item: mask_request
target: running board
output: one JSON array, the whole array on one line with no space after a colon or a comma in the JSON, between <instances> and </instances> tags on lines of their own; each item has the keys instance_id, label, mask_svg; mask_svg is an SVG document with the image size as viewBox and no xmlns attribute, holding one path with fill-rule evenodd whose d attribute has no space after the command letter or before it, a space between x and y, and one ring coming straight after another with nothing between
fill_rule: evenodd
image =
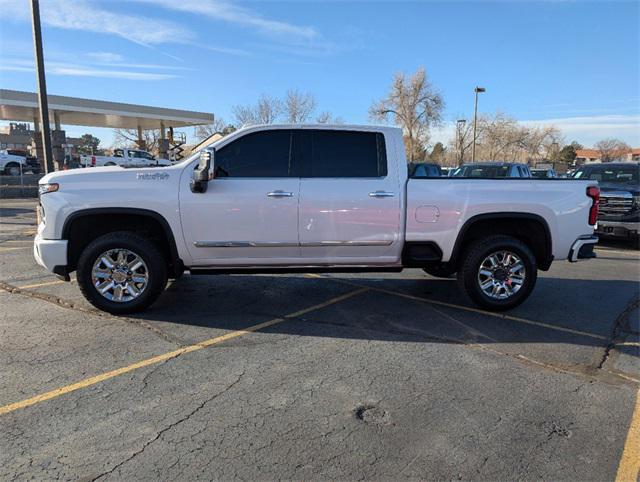
<instances>
[{"instance_id":1,"label":"running board","mask_svg":"<svg viewBox=\"0 0 640 482\"><path fill-rule=\"evenodd\" d=\"M216 275L239 274L286 274L309 273L373 273L392 272L397 273L402 271L403 267L308 267L249 267L245 268L193 268L189 269L190 275Z\"/></svg>"}]
</instances>

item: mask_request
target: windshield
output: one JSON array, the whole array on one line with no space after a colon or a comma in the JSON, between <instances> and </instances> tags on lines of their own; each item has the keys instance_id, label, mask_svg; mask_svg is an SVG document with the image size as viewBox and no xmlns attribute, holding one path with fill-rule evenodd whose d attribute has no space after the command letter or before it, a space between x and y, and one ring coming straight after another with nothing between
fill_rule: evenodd
<instances>
[{"instance_id":1,"label":"windshield","mask_svg":"<svg viewBox=\"0 0 640 482\"><path fill-rule=\"evenodd\" d=\"M455 177L484 178L501 178L508 177L510 166L503 166L489 165L485 166L477 165L472 166L463 166L457 169L453 175Z\"/></svg>"},{"instance_id":2,"label":"windshield","mask_svg":"<svg viewBox=\"0 0 640 482\"><path fill-rule=\"evenodd\" d=\"M579 169L574 175L574 179L582 179L595 180L602 183L619 184L627 184L632 183L636 184L640 183L640 166L636 165L631 165L629 166L591 166Z\"/></svg>"}]
</instances>

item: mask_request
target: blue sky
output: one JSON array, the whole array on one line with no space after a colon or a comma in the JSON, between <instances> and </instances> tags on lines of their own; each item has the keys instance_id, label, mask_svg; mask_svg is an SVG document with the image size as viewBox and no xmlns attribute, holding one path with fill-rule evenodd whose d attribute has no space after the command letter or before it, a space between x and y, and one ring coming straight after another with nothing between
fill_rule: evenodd
<instances>
[{"instance_id":1,"label":"blue sky","mask_svg":"<svg viewBox=\"0 0 640 482\"><path fill-rule=\"evenodd\" d=\"M233 105L253 103L261 93L282 97L290 87L315 94L319 111L327 110L348 122L367 123L370 103L384 95L395 71L412 72L422 65L446 101L445 121L472 116L474 85L484 86L488 91L480 99L480 112L502 111L526 123L555 124L564 131L567 142L575 139L588 145L604 137L618 137L630 144L640 147L640 2L551 1L525 2L346 1L132 0L41 0L49 93L205 111L230 120ZM0 88L34 91L36 87L27 0L0 0ZM451 128L447 125L433 134L433 140L446 140ZM111 132L94 130L109 145ZM88 129L69 127L68 134L76 135Z\"/></svg>"}]
</instances>

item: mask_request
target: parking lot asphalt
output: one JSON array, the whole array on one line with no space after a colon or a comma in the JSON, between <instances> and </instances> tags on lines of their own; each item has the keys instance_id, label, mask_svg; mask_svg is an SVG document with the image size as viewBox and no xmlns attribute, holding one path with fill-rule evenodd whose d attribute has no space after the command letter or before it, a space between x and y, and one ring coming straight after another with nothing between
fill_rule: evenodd
<instances>
[{"instance_id":1,"label":"parking lot asphalt","mask_svg":"<svg viewBox=\"0 0 640 482\"><path fill-rule=\"evenodd\" d=\"M599 247L597 260L574 264L558 262L541 275L533 295L525 304L504 315L478 310L461 296L454 280L433 279L418 269L392 274L183 277L172 283L151 310L137 316L117 317L96 311L82 298L75 283L62 283L34 263L31 246L35 222L34 201L1 201L0 212L0 479L38 479L364 479L501 480L510 479L597 480L637 480L640 461L640 409L637 396L640 385L640 252L618 243Z\"/></svg>"}]
</instances>

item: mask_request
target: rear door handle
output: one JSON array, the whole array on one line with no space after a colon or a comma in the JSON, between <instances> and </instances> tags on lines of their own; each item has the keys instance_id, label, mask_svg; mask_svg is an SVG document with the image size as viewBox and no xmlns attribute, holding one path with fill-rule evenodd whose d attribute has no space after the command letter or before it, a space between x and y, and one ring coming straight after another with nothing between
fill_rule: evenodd
<instances>
[{"instance_id":1,"label":"rear door handle","mask_svg":"<svg viewBox=\"0 0 640 482\"><path fill-rule=\"evenodd\" d=\"M396 193L384 191L375 191L369 193L369 197L379 198L383 198L394 197Z\"/></svg>"},{"instance_id":2,"label":"rear door handle","mask_svg":"<svg viewBox=\"0 0 640 482\"><path fill-rule=\"evenodd\" d=\"M276 190L271 192L267 193L267 196L273 198L292 197L294 193L280 190Z\"/></svg>"}]
</instances>

